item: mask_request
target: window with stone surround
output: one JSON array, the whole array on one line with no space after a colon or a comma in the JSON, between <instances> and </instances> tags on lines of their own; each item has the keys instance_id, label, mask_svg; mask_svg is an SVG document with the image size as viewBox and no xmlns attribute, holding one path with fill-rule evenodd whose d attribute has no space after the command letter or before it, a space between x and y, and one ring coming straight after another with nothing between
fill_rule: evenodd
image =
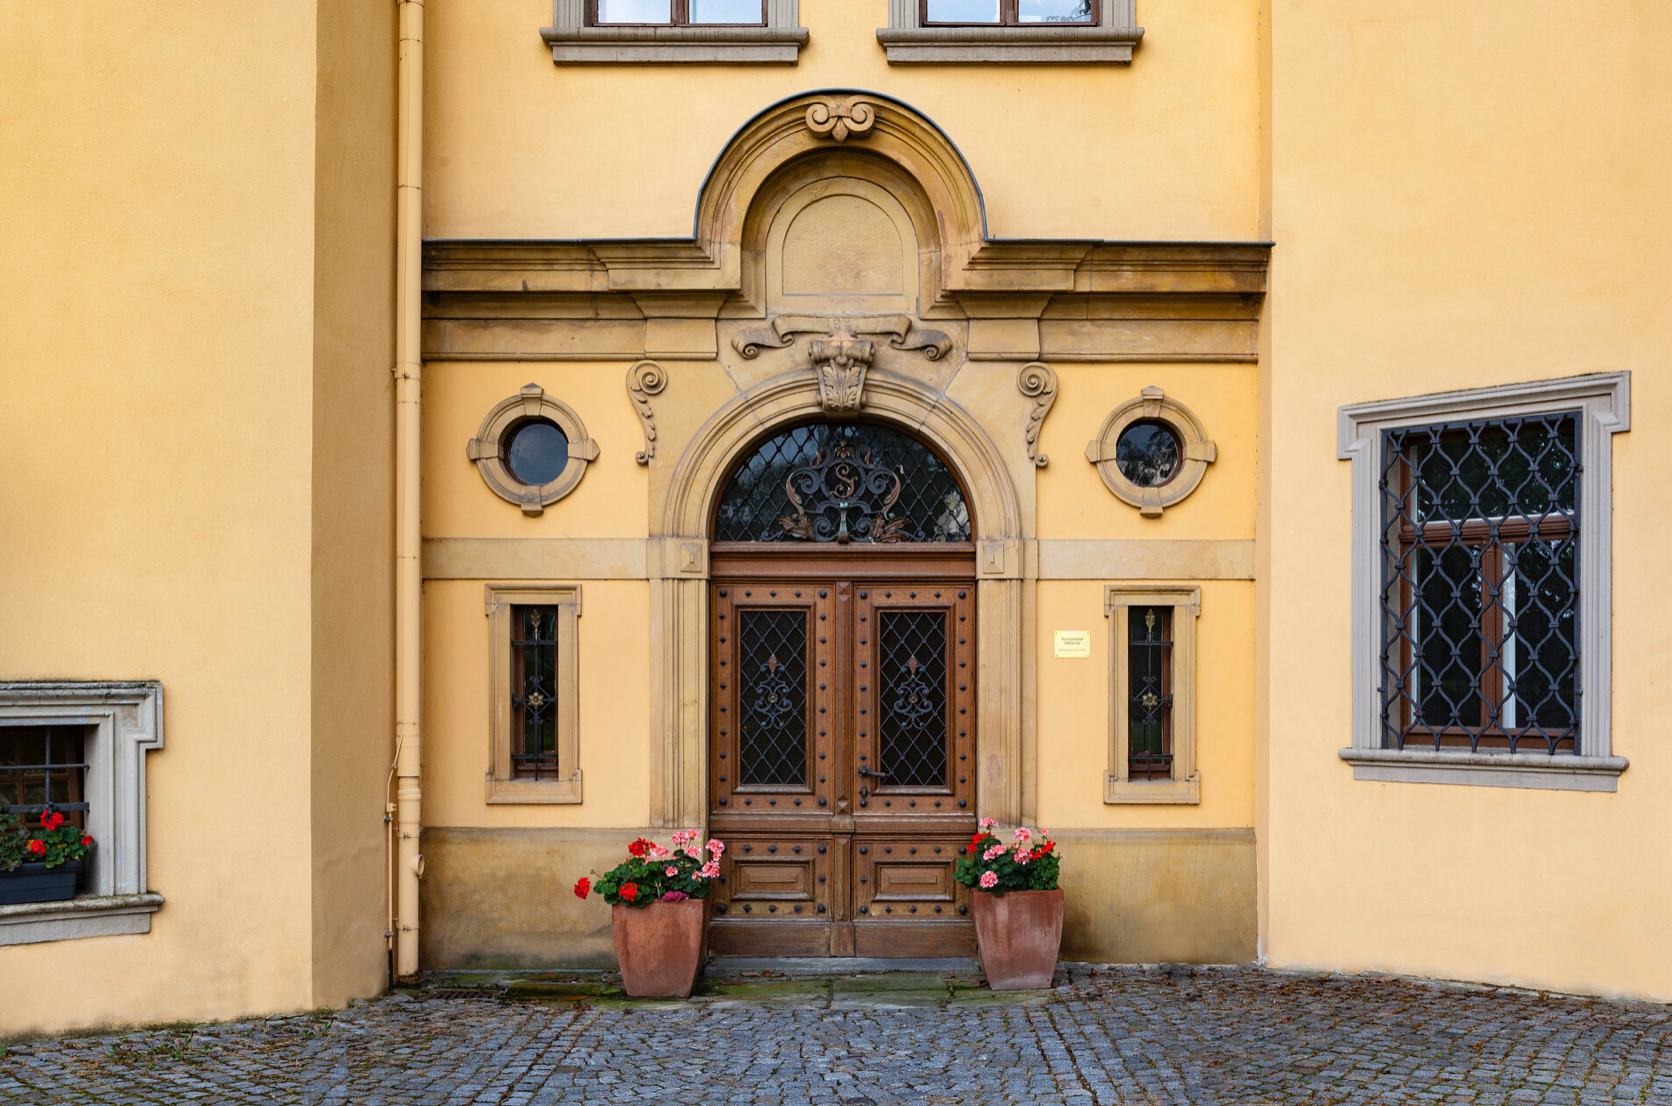
<instances>
[{"instance_id":1,"label":"window with stone surround","mask_svg":"<svg viewBox=\"0 0 1672 1106\"><path fill-rule=\"evenodd\" d=\"M554 0L552 25L541 30L556 64L795 64L809 34L799 23L799 0Z\"/></svg>"},{"instance_id":2,"label":"window with stone surround","mask_svg":"<svg viewBox=\"0 0 1672 1106\"><path fill-rule=\"evenodd\" d=\"M75 899L0 906L0 945L26 944L85 937L149 932L151 915L163 904L163 897L150 891L146 875L146 753L162 746L161 686L154 682L42 682L0 682L0 806L24 817L35 817L50 804L90 833L97 843L86 861Z\"/></svg>"},{"instance_id":3,"label":"window with stone surround","mask_svg":"<svg viewBox=\"0 0 1672 1106\"><path fill-rule=\"evenodd\" d=\"M1200 802L1200 779L1196 764L1195 698L1196 621L1201 605L1199 586L1135 585L1109 584L1105 590L1105 609L1109 624L1111 671L1109 762L1105 783L1105 803L1195 804Z\"/></svg>"},{"instance_id":4,"label":"window with stone surround","mask_svg":"<svg viewBox=\"0 0 1672 1106\"><path fill-rule=\"evenodd\" d=\"M579 669L578 624L581 607L578 585L490 584L486 586L486 609L490 633L490 762L486 783L487 803L577 803L582 801L579 755Z\"/></svg>"},{"instance_id":5,"label":"window with stone surround","mask_svg":"<svg viewBox=\"0 0 1672 1106\"><path fill-rule=\"evenodd\" d=\"M1355 729L1353 746L1342 751L1360 779L1613 791L1625 761L1612 755L1609 733L1610 436L1627 428L1628 376L1618 374L1542 382L1342 408L1341 455L1354 463Z\"/></svg>"},{"instance_id":6,"label":"window with stone surround","mask_svg":"<svg viewBox=\"0 0 1672 1106\"><path fill-rule=\"evenodd\" d=\"M976 63L1064 64L1129 64L1144 30L1136 25L1136 0L889 0L889 26L876 32L891 64Z\"/></svg>"}]
</instances>

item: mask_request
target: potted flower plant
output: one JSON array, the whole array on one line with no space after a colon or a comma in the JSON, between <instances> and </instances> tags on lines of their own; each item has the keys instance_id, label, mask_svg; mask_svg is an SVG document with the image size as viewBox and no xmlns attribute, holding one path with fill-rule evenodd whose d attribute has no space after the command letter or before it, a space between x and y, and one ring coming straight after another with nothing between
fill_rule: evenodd
<instances>
[{"instance_id":1,"label":"potted flower plant","mask_svg":"<svg viewBox=\"0 0 1672 1106\"><path fill-rule=\"evenodd\" d=\"M710 839L704 847L697 844L698 830L674 832L671 850L641 837L628 845L629 858L597 879L579 878L574 893L584 900L594 889L611 905L613 939L627 994L634 997L689 997L706 958L707 904L711 884L719 875L719 859L725 848L722 842Z\"/></svg>"},{"instance_id":2,"label":"potted flower plant","mask_svg":"<svg viewBox=\"0 0 1672 1106\"><path fill-rule=\"evenodd\" d=\"M956 863L956 879L973 890L973 915L983 968L993 990L1045 989L1051 986L1063 928L1063 897L1058 885L1060 862L1054 843L1045 832L1018 826L1009 845L993 834L997 822L983 818L966 854Z\"/></svg>"},{"instance_id":3,"label":"potted flower plant","mask_svg":"<svg viewBox=\"0 0 1672 1106\"><path fill-rule=\"evenodd\" d=\"M83 861L93 846L93 838L66 820L63 814L50 806L39 815L38 824L32 825L13 815L0 811L0 905L59 901L73 898Z\"/></svg>"}]
</instances>

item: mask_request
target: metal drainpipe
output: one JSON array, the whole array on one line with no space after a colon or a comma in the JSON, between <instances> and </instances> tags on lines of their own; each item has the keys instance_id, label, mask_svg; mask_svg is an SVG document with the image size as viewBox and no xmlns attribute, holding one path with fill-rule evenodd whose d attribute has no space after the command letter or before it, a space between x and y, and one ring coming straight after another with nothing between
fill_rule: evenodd
<instances>
[{"instance_id":1,"label":"metal drainpipe","mask_svg":"<svg viewBox=\"0 0 1672 1106\"><path fill-rule=\"evenodd\" d=\"M395 809L398 841L395 859L395 976L403 979L418 971L419 881L424 867L419 838L421 827L421 576L420 477L422 174L423 43L424 11L422 0L399 0L397 254L396 288L395 439L396 556L395 567Z\"/></svg>"}]
</instances>

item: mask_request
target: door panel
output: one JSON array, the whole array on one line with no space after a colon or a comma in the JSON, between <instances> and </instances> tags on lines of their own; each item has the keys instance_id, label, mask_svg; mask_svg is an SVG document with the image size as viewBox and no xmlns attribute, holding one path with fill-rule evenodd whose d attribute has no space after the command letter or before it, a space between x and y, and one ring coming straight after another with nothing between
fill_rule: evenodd
<instances>
[{"instance_id":1,"label":"door panel","mask_svg":"<svg viewBox=\"0 0 1672 1106\"><path fill-rule=\"evenodd\" d=\"M891 561L870 552L845 575L796 577L779 562L749 557L728 576L726 558L715 558L710 829L729 843L714 904L713 946L724 955L966 955L974 948L966 893L952 878L953 865L974 829L973 579L924 576L921 556ZM808 568L841 569L838 559L822 553Z\"/></svg>"}]
</instances>

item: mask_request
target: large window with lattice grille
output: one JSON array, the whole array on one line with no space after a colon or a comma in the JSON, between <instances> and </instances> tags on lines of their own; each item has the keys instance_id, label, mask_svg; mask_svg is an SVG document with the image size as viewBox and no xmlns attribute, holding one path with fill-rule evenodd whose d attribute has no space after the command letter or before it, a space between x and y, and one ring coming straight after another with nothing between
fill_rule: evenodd
<instances>
[{"instance_id":1,"label":"large window with lattice grille","mask_svg":"<svg viewBox=\"0 0 1672 1106\"><path fill-rule=\"evenodd\" d=\"M1613 753L1610 727L1612 434L1628 429L1629 375L1607 374L1355 405L1340 410L1340 456L1353 461L1354 744L1341 752L1359 779L1612 791L1627 762Z\"/></svg>"}]
</instances>

